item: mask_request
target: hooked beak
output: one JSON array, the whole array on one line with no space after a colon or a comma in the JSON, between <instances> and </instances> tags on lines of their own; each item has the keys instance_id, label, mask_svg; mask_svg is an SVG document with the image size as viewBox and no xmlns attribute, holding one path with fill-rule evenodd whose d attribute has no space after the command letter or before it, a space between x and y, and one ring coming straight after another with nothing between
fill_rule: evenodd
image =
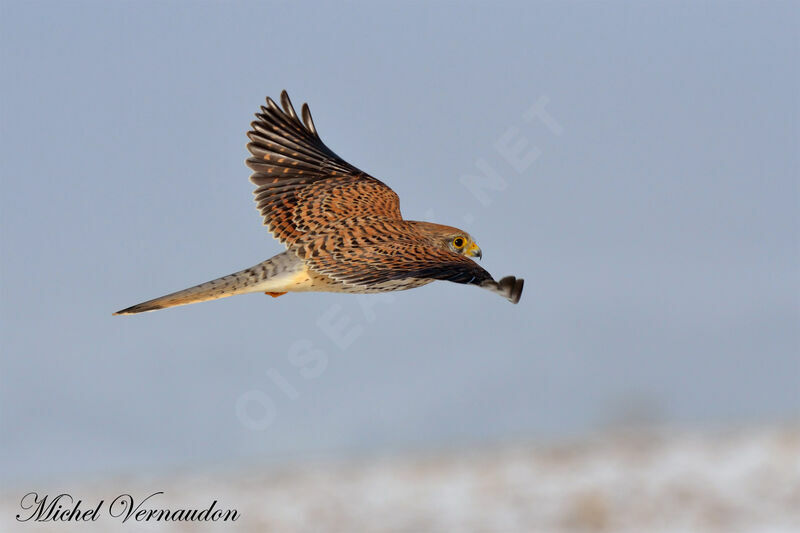
<instances>
[{"instance_id":1,"label":"hooked beak","mask_svg":"<svg viewBox=\"0 0 800 533\"><path fill-rule=\"evenodd\" d=\"M467 255L481 259L482 257L482 252L480 248L473 242L467 251Z\"/></svg>"}]
</instances>

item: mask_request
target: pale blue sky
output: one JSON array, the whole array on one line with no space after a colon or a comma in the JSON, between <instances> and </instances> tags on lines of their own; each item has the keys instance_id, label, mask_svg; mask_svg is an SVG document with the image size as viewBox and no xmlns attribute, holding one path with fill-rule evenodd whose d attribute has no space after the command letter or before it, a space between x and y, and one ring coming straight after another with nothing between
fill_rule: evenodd
<instances>
[{"instance_id":1,"label":"pale blue sky","mask_svg":"<svg viewBox=\"0 0 800 533\"><path fill-rule=\"evenodd\" d=\"M800 261L798 257L798 7L790 3L535 3L499 6L481 3L321 6L226 4L3 2L0 18L2 143L2 355L0 373L0 481L31 479L283 460L319 454L358 454L525 439L551 439L594 431L629 415L680 425L729 425L797 419L800 409ZM390 302L334 294L251 295L131 317L111 317L117 309L255 264L282 250L259 223L244 162L247 125L265 97L287 88L297 105L308 100L323 139L345 159L384 180L398 192L405 217L460 226L476 237L490 273L526 277L526 291L519 306L477 289L442 283L399 294ZM486 206L460 182L488 164L506 183L503 191L489 191ZM531 156L518 172L496 147L524 138ZM253 431L237 413L237 402L257 398L273 412L246 411L270 427ZM303 374L290 357L309 342L327 363ZM352 343L342 348L317 323L347 317ZM523 115L535 103L544 101L561 133Z\"/></svg>"}]
</instances>

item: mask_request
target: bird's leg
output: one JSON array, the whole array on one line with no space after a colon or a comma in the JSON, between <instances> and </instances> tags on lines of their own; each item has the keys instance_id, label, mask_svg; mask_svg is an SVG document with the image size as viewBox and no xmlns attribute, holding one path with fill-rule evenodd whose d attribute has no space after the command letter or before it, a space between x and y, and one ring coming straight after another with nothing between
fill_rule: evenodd
<instances>
[{"instance_id":1,"label":"bird's leg","mask_svg":"<svg viewBox=\"0 0 800 533\"><path fill-rule=\"evenodd\" d=\"M265 294L273 297L274 298L287 294L287 292L265 292Z\"/></svg>"}]
</instances>

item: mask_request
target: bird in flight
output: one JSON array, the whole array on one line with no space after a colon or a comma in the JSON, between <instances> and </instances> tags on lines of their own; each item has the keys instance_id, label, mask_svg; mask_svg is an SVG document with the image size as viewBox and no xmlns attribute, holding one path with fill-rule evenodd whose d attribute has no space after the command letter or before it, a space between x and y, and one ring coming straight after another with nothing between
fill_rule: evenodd
<instances>
[{"instance_id":1,"label":"bird in flight","mask_svg":"<svg viewBox=\"0 0 800 533\"><path fill-rule=\"evenodd\" d=\"M517 304L522 292L524 280L509 276L497 281L472 259L482 257L481 250L469 234L457 228L427 222L404 220L401 214L398 195L385 184L343 160L322 142L313 121L307 104L303 104L300 116L296 113L287 93L282 91L280 108L269 96L251 126L247 147L251 155L245 162L253 172L250 179L255 186L255 201L268 229L288 249L274 257L244 270L120 310L115 315L134 314L247 293L262 292L275 298L290 292L376 293L411 289L439 280L477 286L494 292Z\"/></svg>"}]
</instances>

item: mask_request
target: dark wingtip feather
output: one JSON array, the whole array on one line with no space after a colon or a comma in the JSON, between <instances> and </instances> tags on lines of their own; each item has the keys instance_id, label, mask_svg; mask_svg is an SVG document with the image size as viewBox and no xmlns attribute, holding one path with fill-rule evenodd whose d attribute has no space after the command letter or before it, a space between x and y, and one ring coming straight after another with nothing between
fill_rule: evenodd
<instances>
[{"instance_id":1,"label":"dark wingtip feather","mask_svg":"<svg viewBox=\"0 0 800 533\"><path fill-rule=\"evenodd\" d=\"M494 281L486 282L480 285L505 297L509 301L514 304L517 304L520 300L524 285L524 280L511 276L507 276L496 282Z\"/></svg>"},{"instance_id":2,"label":"dark wingtip feather","mask_svg":"<svg viewBox=\"0 0 800 533\"><path fill-rule=\"evenodd\" d=\"M516 304L520 301L524 285L524 279L517 279L516 281L509 300L514 304Z\"/></svg>"},{"instance_id":3,"label":"dark wingtip feather","mask_svg":"<svg viewBox=\"0 0 800 533\"><path fill-rule=\"evenodd\" d=\"M520 300L524 283L524 279L518 279L513 276L509 276L500 280L498 284L503 290L504 294L509 301L514 304L517 304Z\"/></svg>"},{"instance_id":4,"label":"dark wingtip feather","mask_svg":"<svg viewBox=\"0 0 800 533\"><path fill-rule=\"evenodd\" d=\"M288 114L291 118L295 120L299 120L295 110L292 104L288 94L286 90L283 90L280 95L281 103L286 114Z\"/></svg>"},{"instance_id":5,"label":"dark wingtip feather","mask_svg":"<svg viewBox=\"0 0 800 533\"><path fill-rule=\"evenodd\" d=\"M301 110L304 123L306 127L315 137L319 138L319 136L313 121L308 104L304 103Z\"/></svg>"},{"instance_id":6,"label":"dark wingtip feather","mask_svg":"<svg viewBox=\"0 0 800 533\"><path fill-rule=\"evenodd\" d=\"M271 97L267 96L266 101L268 108L272 110L280 113L282 112L278 106L275 102ZM261 108L262 112L266 113L268 111L262 105Z\"/></svg>"}]
</instances>

